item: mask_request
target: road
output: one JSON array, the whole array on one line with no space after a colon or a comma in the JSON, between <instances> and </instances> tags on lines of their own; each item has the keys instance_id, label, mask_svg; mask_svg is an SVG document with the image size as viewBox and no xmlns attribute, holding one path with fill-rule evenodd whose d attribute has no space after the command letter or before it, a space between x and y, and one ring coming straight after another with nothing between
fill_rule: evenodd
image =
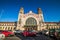
<instances>
[{"instance_id":1,"label":"road","mask_svg":"<svg viewBox=\"0 0 60 40\"><path fill-rule=\"evenodd\" d=\"M16 36L20 38L22 40L53 40L49 37L44 35L38 34L36 36L32 37L25 37L20 34L16 34Z\"/></svg>"}]
</instances>

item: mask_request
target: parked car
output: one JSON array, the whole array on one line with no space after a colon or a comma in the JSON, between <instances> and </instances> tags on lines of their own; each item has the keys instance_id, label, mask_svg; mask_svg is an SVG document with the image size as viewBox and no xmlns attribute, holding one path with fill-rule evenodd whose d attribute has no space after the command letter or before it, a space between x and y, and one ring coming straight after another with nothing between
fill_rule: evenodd
<instances>
[{"instance_id":1,"label":"parked car","mask_svg":"<svg viewBox=\"0 0 60 40\"><path fill-rule=\"evenodd\" d=\"M22 32L23 36L26 36L24 37L29 36L36 36L36 32L32 30L33 31L24 31Z\"/></svg>"},{"instance_id":2,"label":"parked car","mask_svg":"<svg viewBox=\"0 0 60 40\"><path fill-rule=\"evenodd\" d=\"M38 33L38 31L36 30L30 30L36 33Z\"/></svg>"},{"instance_id":3,"label":"parked car","mask_svg":"<svg viewBox=\"0 0 60 40\"><path fill-rule=\"evenodd\" d=\"M5 35L0 32L0 39L4 40L3 39L5 38Z\"/></svg>"},{"instance_id":4,"label":"parked car","mask_svg":"<svg viewBox=\"0 0 60 40\"><path fill-rule=\"evenodd\" d=\"M14 33L16 34L20 34L24 31L20 30L15 30Z\"/></svg>"},{"instance_id":5,"label":"parked car","mask_svg":"<svg viewBox=\"0 0 60 40\"><path fill-rule=\"evenodd\" d=\"M48 36L49 34L49 30L43 30L42 33L43 34Z\"/></svg>"},{"instance_id":6,"label":"parked car","mask_svg":"<svg viewBox=\"0 0 60 40\"><path fill-rule=\"evenodd\" d=\"M15 34L11 31L7 31L5 30L0 32L6 36L4 37L12 36Z\"/></svg>"},{"instance_id":7,"label":"parked car","mask_svg":"<svg viewBox=\"0 0 60 40\"><path fill-rule=\"evenodd\" d=\"M52 31L50 31L49 34L50 37L53 37L54 36L54 32Z\"/></svg>"},{"instance_id":8,"label":"parked car","mask_svg":"<svg viewBox=\"0 0 60 40\"><path fill-rule=\"evenodd\" d=\"M50 37L54 37L55 35L55 29L50 29L49 31L49 35Z\"/></svg>"},{"instance_id":9,"label":"parked car","mask_svg":"<svg viewBox=\"0 0 60 40\"><path fill-rule=\"evenodd\" d=\"M56 33L59 38L60 36L60 29L56 29L55 31L56 31L55 35Z\"/></svg>"}]
</instances>

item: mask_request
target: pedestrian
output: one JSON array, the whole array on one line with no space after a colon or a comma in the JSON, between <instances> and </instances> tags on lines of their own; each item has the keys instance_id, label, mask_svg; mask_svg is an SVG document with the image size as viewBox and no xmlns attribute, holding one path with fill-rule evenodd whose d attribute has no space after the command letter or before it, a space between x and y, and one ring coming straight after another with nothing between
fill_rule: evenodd
<instances>
[{"instance_id":1,"label":"pedestrian","mask_svg":"<svg viewBox=\"0 0 60 40\"><path fill-rule=\"evenodd\" d=\"M54 32L54 39L57 40L58 34L58 32Z\"/></svg>"}]
</instances>

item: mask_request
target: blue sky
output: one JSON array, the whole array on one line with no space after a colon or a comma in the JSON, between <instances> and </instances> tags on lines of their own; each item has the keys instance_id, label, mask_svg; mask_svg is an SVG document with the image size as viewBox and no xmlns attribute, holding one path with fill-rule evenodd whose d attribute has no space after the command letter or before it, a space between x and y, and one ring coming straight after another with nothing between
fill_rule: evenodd
<instances>
[{"instance_id":1,"label":"blue sky","mask_svg":"<svg viewBox=\"0 0 60 40\"><path fill-rule=\"evenodd\" d=\"M29 12L29 10L31 10L36 13L37 13L37 8L41 8L44 16L44 21L47 22L56 22L60 21L60 0L0 0L0 22L12 22L17 21L18 17L18 14L21 6L22 8L23 6L25 13Z\"/></svg>"}]
</instances>

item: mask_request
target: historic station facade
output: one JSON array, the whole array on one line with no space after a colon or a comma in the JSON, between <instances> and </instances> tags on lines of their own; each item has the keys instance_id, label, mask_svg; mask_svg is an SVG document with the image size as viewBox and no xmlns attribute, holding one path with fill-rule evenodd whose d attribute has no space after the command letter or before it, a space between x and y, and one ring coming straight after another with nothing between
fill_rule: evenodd
<instances>
[{"instance_id":1,"label":"historic station facade","mask_svg":"<svg viewBox=\"0 0 60 40\"><path fill-rule=\"evenodd\" d=\"M24 13L24 10L21 6L20 12L19 10L18 18L17 22L0 22L0 30L38 30L39 32L39 30L52 29L59 29L60 27L60 22L44 22L44 19L43 14L41 8L39 8L37 9L37 13L35 13L31 11L27 12L29 13Z\"/></svg>"}]
</instances>

